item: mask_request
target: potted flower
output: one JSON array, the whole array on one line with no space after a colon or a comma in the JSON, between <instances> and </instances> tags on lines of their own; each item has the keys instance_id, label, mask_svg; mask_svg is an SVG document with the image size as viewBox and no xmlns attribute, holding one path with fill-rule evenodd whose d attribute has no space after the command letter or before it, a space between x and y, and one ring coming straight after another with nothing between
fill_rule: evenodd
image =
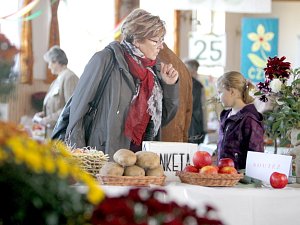
<instances>
[{"instance_id":1,"label":"potted flower","mask_svg":"<svg viewBox=\"0 0 300 225\"><path fill-rule=\"evenodd\" d=\"M156 225L186 225L190 224L207 225L220 225L224 224L220 220L215 218L214 211L215 211L211 206L206 206L206 212L202 215L198 214L196 210L186 205L180 205L173 201L166 200L167 194L165 190L154 188L131 188L129 192L121 196L113 197L106 196L104 200L94 209L91 221L92 225L110 225L108 224L120 225L124 224L139 225L155 224Z\"/></svg>"},{"instance_id":2,"label":"potted flower","mask_svg":"<svg viewBox=\"0 0 300 225\"><path fill-rule=\"evenodd\" d=\"M271 103L271 108L264 113L264 119L266 134L274 140L279 139L282 146L290 143L290 133L296 129L300 129L300 69L291 69L289 62L285 62L285 57L280 58L276 57L273 58L269 57L266 68L264 68L265 74L265 81L257 84L259 91L255 95L259 96L259 100L263 102L267 102ZM300 135L298 134L296 139L300 140ZM274 141L275 145L278 142Z\"/></svg>"},{"instance_id":3,"label":"potted flower","mask_svg":"<svg viewBox=\"0 0 300 225\"><path fill-rule=\"evenodd\" d=\"M0 194L0 224L18 224L57 225L68 224L79 225L86 224L89 220L94 207L104 198L104 192L99 186L95 179L81 169L75 162L66 146L62 143L49 141L44 143L40 143L32 139L23 131L15 125L8 123L0 122L0 185L1 189ZM81 193L73 186L74 182L79 183L87 187L87 193Z\"/></svg>"}]
</instances>

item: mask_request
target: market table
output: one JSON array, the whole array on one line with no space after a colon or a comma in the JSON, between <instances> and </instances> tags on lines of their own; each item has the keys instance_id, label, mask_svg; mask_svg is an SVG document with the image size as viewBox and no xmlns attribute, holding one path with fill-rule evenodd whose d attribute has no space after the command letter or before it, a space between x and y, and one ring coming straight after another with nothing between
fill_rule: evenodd
<instances>
[{"instance_id":1,"label":"market table","mask_svg":"<svg viewBox=\"0 0 300 225\"><path fill-rule=\"evenodd\" d=\"M201 212L206 204L216 207L219 218L227 225L300 225L300 184L289 184L285 189L274 189L266 186L260 187L255 187L253 184L249 185L239 184L233 187L207 187L185 184L178 182L173 183L168 183L162 188L168 191L168 195L164 198L169 198L181 204L187 204L192 207L196 208ZM112 196L117 196L127 192L132 187L120 186L109 186L103 185L102 187L107 195Z\"/></svg>"}]
</instances>

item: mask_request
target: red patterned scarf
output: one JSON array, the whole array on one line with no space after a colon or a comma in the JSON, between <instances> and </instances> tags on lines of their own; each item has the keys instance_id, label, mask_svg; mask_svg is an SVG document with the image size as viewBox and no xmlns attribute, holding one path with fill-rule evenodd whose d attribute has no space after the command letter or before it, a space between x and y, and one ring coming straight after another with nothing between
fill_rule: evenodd
<instances>
[{"instance_id":1,"label":"red patterned scarf","mask_svg":"<svg viewBox=\"0 0 300 225\"><path fill-rule=\"evenodd\" d=\"M128 65L130 73L132 74L134 78L135 78L141 81L138 95L131 104L125 124L125 135L130 138L134 144L140 145L142 141L148 124L150 119L150 115L147 111L148 107L148 103L147 102L152 93L152 90L154 86L154 80L152 72L145 67L151 67L156 64L156 60L152 60L144 58L139 58L142 64L142 66L138 64L135 60L129 53L125 51L125 59Z\"/></svg>"}]
</instances>

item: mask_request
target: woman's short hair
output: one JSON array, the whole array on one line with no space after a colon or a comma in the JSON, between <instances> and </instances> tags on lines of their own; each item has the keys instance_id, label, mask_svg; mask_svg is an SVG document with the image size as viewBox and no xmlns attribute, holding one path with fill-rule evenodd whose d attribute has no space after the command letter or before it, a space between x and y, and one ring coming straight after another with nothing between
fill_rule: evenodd
<instances>
[{"instance_id":1,"label":"woman's short hair","mask_svg":"<svg viewBox=\"0 0 300 225\"><path fill-rule=\"evenodd\" d=\"M50 62L57 62L62 65L67 65L68 63L68 59L65 53L59 46L56 45L52 47L44 54L44 60L49 63Z\"/></svg>"},{"instance_id":2,"label":"woman's short hair","mask_svg":"<svg viewBox=\"0 0 300 225\"><path fill-rule=\"evenodd\" d=\"M161 20L159 16L155 16L148 12L142 9L135 9L128 15L122 25L121 30L122 35L125 40L131 43L135 40L137 40L141 41L148 38L158 37L162 37L166 34L165 21Z\"/></svg>"}]
</instances>

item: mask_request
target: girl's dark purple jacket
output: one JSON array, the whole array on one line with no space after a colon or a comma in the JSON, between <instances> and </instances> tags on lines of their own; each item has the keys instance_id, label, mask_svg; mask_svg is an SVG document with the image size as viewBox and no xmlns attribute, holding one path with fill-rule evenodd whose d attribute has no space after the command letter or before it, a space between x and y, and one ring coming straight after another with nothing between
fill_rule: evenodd
<instances>
[{"instance_id":1,"label":"girl's dark purple jacket","mask_svg":"<svg viewBox=\"0 0 300 225\"><path fill-rule=\"evenodd\" d=\"M234 160L235 165L236 169L244 169L246 165L247 151L251 151L264 152L264 139L263 116L258 112L253 104L247 105L235 115L231 116L227 118L232 109L222 111L220 117L220 121L221 121L219 133L218 152L218 160L221 158L230 158Z\"/></svg>"}]
</instances>

